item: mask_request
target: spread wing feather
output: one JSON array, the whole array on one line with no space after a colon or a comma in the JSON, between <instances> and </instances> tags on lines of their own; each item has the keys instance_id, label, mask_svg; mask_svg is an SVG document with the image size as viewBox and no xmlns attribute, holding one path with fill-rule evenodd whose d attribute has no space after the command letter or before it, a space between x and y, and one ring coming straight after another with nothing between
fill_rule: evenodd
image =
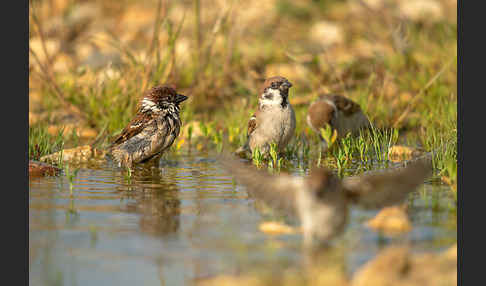
<instances>
[{"instance_id":1,"label":"spread wing feather","mask_svg":"<svg viewBox=\"0 0 486 286\"><path fill-rule=\"evenodd\" d=\"M252 196L263 201L267 204L272 207L286 212L295 213L295 200L296 190L298 189L297 182L298 178L295 178L288 174L281 173L278 175L271 175L265 170L258 170L252 165L246 164L238 160L225 156L220 159L220 163L224 166L227 171L233 175L238 182L246 186L247 190L250 194Z\"/></svg>"},{"instance_id":2,"label":"spread wing feather","mask_svg":"<svg viewBox=\"0 0 486 286\"><path fill-rule=\"evenodd\" d=\"M404 167L389 170L381 172L374 172L367 174L357 176L349 177L343 179L343 188L350 201L358 204L366 208L380 208L402 202L410 192L414 191L418 186L422 184L427 177L431 175L432 169L431 161L427 159L423 159L410 163Z\"/></svg>"}]
</instances>

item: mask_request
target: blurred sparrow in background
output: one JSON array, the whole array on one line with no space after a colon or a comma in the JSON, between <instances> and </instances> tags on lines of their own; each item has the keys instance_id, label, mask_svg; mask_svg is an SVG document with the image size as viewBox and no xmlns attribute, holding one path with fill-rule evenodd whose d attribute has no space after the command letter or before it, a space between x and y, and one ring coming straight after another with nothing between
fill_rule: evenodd
<instances>
[{"instance_id":1,"label":"blurred sparrow in background","mask_svg":"<svg viewBox=\"0 0 486 286\"><path fill-rule=\"evenodd\" d=\"M325 129L327 124L331 127L331 131L337 130L337 140L344 137L349 133L355 135L359 134L359 130L362 129L370 128L371 124L368 118L362 111L360 106L352 100L340 95L327 94L321 96L309 106L307 117L307 123L314 131L318 133L321 143L322 151L325 152L331 144L321 134L320 128Z\"/></svg>"}]
</instances>

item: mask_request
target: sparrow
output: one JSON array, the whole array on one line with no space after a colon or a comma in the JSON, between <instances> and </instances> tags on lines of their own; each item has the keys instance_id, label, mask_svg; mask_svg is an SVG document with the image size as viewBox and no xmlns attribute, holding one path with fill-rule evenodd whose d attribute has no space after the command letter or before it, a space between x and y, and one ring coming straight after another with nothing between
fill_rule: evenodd
<instances>
[{"instance_id":1,"label":"sparrow","mask_svg":"<svg viewBox=\"0 0 486 286\"><path fill-rule=\"evenodd\" d=\"M341 95L333 94L325 94L320 96L317 100L312 103L309 107L306 120L308 124L319 136L321 143L322 150L327 151L329 144L322 136L319 130L329 124L332 131L337 130L337 139L345 138L348 133L355 135L359 134L359 130L364 129L371 128L371 123L360 107L357 103Z\"/></svg>"},{"instance_id":2,"label":"sparrow","mask_svg":"<svg viewBox=\"0 0 486 286\"><path fill-rule=\"evenodd\" d=\"M289 88L293 86L286 78L279 76L275 76L266 79L261 88L258 100L259 103L257 111L252 115L248 123L246 143L235 152L239 154L249 151L253 154L254 151L257 147L263 155L268 155L270 149L270 145L273 141L277 146L279 153L284 151L285 148L294 134L296 125L296 120L294 111L288 100L288 96Z\"/></svg>"},{"instance_id":3,"label":"sparrow","mask_svg":"<svg viewBox=\"0 0 486 286\"><path fill-rule=\"evenodd\" d=\"M135 164L147 162L152 159L159 159L162 153L172 145L175 139L179 134L182 123L179 116L180 109L179 104L189 97L177 93L175 89L168 85L160 85L152 88L145 93L138 105L138 110L135 116L131 121L114 140L109 148L111 154L119 166L125 166L130 167Z\"/></svg>"},{"instance_id":4,"label":"sparrow","mask_svg":"<svg viewBox=\"0 0 486 286\"><path fill-rule=\"evenodd\" d=\"M306 177L295 176L282 172L276 175L269 174L265 171L259 171L253 166L225 156L220 159L221 164L231 173L238 182L245 185L250 195L260 200L281 213L298 218L302 226L304 247L310 247L327 242L342 232L346 226L350 205L356 204L366 209L376 209L399 203L406 199L407 195L418 187L431 174L432 168L431 157L414 160L406 165L396 168L369 172L359 175L340 179L327 168L312 168Z\"/></svg>"}]
</instances>

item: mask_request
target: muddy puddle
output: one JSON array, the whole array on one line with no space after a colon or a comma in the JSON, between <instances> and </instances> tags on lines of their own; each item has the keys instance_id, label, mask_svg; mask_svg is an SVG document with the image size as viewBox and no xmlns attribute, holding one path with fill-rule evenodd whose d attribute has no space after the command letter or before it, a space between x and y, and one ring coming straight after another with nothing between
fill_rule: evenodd
<instances>
[{"instance_id":1,"label":"muddy puddle","mask_svg":"<svg viewBox=\"0 0 486 286\"><path fill-rule=\"evenodd\" d=\"M274 236L259 231L259 224L276 218L261 209L256 201L249 197L244 187L236 183L218 164L214 156L195 152L169 155L161 160L159 168L146 169L137 168L130 177L110 161L95 165L83 165L72 182L65 176L32 178L29 185L29 285L182 285L224 274L234 275L264 269L272 271L293 268L298 271L302 266L301 235L297 233ZM457 241L456 210L451 192L447 186L434 183L426 183L410 196L408 201L409 215L413 228L410 232L396 236L382 235L368 228L364 223L375 216L378 211L365 211L356 207L352 209L350 221L344 234L334 241L331 246L341 253L335 263L343 266L350 276L385 247L394 244L409 244L414 252L438 252L447 248ZM308 172L297 165L290 173L301 175Z\"/></svg>"}]
</instances>

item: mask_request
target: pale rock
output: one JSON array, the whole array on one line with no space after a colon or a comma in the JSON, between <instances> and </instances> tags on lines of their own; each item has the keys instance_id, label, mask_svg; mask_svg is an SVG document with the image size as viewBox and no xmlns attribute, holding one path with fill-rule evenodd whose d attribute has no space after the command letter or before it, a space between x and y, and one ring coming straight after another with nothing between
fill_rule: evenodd
<instances>
[{"instance_id":1,"label":"pale rock","mask_svg":"<svg viewBox=\"0 0 486 286\"><path fill-rule=\"evenodd\" d=\"M56 175L60 173L61 171L62 170L54 166L50 165L46 163L30 160L29 163L29 179L33 177L40 177L50 175Z\"/></svg>"},{"instance_id":2,"label":"pale rock","mask_svg":"<svg viewBox=\"0 0 486 286\"><path fill-rule=\"evenodd\" d=\"M55 60L52 67L55 72L67 72L74 66L73 62L72 57L69 56L63 53L61 53L55 57Z\"/></svg>"},{"instance_id":3,"label":"pale rock","mask_svg":"<svg viewBox=\"0 0 486 286\"><path fill-rule=\"evenodd\" d=\"M385 3L385 0L362 0L362 2L370 8L373 9L379 9L383 7Z\"/></svg>"},{"instance_id":4,"label":"pale rock","mask_svg":"<svg viewBox=\"0 0 486 286\"><path fill-rule=\"evenodd\" d=\"M431 253L413 254L408 246L389 246L380 252L375 259L368 262L357 271L352 279L351 286L401 286L424 285L436 286L443 285L457 285L457 256L448 254L454 250L454 246L450 249L443 253ZM458 250L456 245L455 250Z\"/></svg>"},{"instance_id":5,"label":"pale rock","mask_svg":"<svg viewBox=\"0 0 486 286\"><path fill-rule=\"evenodd\" d=\"M261 27L269 24L276 20L278 16L276 8L277 4L277 0L260 1L256 0L252 0L250 1L239 1L235 10L236 25L240 25L248 29L253 29L256 27Z\"/></svg>"},{"instance_id":6,"label":"pale rock","mask_svg":"<svg viewBox=\"0 0 486 286\"><path fill-rule=\"evenodd\" d=\"M443 18L444 14L443 8L439 2L435 0L408 0L404 1L400 1L398 9L400 15L413 21L434 22L441 20Z\"/></svg>"},{"instance_id":7,"label":"pale rock","mask_svg":"<svg viewBox=\"0 0 486 286\"><path fill-rule=\"evenodd\" d=\"M105 157L106 153L104 150L100 150L87 145L82 146L63 150L52 154L46 155L40 158L40 161L45 162L58 162L62 157L62 161L67 162L86 162L92 159Z\"/></svg>"},{"instance_id":8,"label":"pale rock","mask_svg":"<svg viewBox=\"0 0 486 286\"><path fill-rule=\"evenodd\" d=\"M392 50L391 48L386 46L381 43L375 42L371 42L363 39L359 39L353 42L352 50L354 55L358 57L367 58L373 58L377 56L378 55L384 55L393 51Z\"/></svg>"},{"instance_id":9,"label":"pale rock","mask_svg":"<svg viewBox=\"0 0 486 286\"><path fill-rule=\"evenodd\" d=\"M259 225L259 230L264 233L272 235L287 234L292 234L298 232L298 230L288 225L273 221L267 221L269 222L264 222Z\"/></svg>"},{"instance_id":10,"label":"pale rock","mask_svg":"<svg viewBox=\"0 0 486 286\"><path fill-rule=\"evenodd\" d=\"M404 246L396 247L398 246L393 246L387 248L379 253L376 258L368 262L357 271L354 276L351 285L354 286L385 286L397 285L401 278L402 273L405 272L409 264L409 248Z\"/></svg>"},{"instance_id":11,"label":"pale rock","mask_svg":"<svg viewBox=\"0 0 486 286\"><path fill-rule=\"evenodd\" d=\"M323 50L331 46L343 43L344 39L344 33L342 28L336 23L331 22L327 21L321 21L314 24L311 28L309 32L309 36L311 41L320 45Z\"/></svg>"},{"instance_id":12,"label":"pale rock","mask_svg":"<svg viewBox=\"0 0 486 286\"><path fill-rule=\"evenodd\" d=\"M91 43L80 43L82 44L78 44L75 49L76 58L81 61L85 60L86 59L94 52L95 48Z\"/></svg>"},{"instance_id":13,"label":"pale rock","mask_svg":"<svg viewBox=\"0 0 486 286\"><path fill-rule=\"evenodd\" d=\"M37 56L41 62L43 64L44 64L46 60L46 56L43 49L41 40L38 38L32 38L29 42L29 46L34 52ZM51 39L45 39L44 43L46 51L50 59L55 53L58 53L60 49L60 45L59 41ZM29 62L36 63L36 62L33 56L29 53L29 58L30 56Z\"/></svg>"},{"instance_id":14,"label":"pale rock","mask_svg":"<svg viewBox=\"0 0 486 286\"><path fill-rule=\"evenodd\" d=\"M178 38L175 44L175 51L176 57L178 64L181 64L190 62L192 53L191 50L191 44L189 39L187 38Z\"/></svg>"},{"instance_id":15,"label":"pale rock","mask_svg":"<svg viewBox=\"0 0 486 286\"><path fill-rule=\"evenodd\" d=\"M412 228L412 226L405 210L403 207L394 206L384 208L373 218L367 221L366 225L373 230L381 232L388 235L397 235L402 233L409 232Z\"/></svg>"},{"instance_id":16,"label":"pale rock","mask_svg":"<svg viewBox=\"0 0 486 286\"><path fill-rule=\"evenodd\" d=\"M121 78L121 74L120 70L115 67L111 66L113 65L109 65L102 69L101 71L98 75L97 79L101 82L117 79Z\"/></svg>"},{"instance_id":17,"label":"pale rock","mask_svg":"<svg viewBox=\"0 0 486 286\"><path fill-rule=\"evenodd\" d=\"M408 160L421 154L422 154L422 151L415 148L410 147L406 146L396 145L391 147L390 147L388 151L388 157L390 161L395 162L399 162L404 160Z\"/></svg>"}]
</instances>

